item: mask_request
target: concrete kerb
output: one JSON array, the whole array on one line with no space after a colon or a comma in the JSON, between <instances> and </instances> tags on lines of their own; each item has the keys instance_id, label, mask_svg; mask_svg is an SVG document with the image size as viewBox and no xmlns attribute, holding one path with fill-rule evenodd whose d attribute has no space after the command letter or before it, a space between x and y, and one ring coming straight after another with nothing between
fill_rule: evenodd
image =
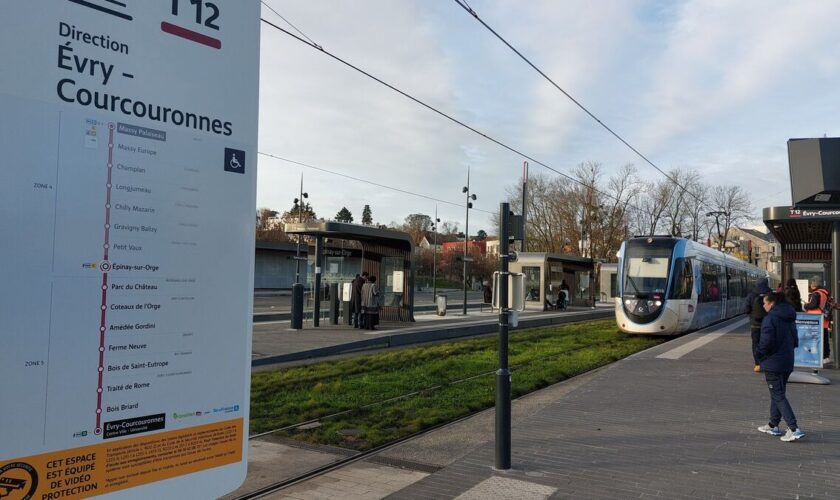
<instances>
[{"instance_id":1,"label":"concrete kerb","mask_svg":"<svg viewBox=\"0 0 840 500\"><path fill-rule=\"evenodd\" d=\"M257 323L277 321L289 321L291 318L291 312L266 312L264 313L257 313L253 314L253 322ZM437 306L433 304L429 305L425 305L415 306L414 310L415 314L418 313L432 312L436 311ZM462 310L462 305L454 304L450 304L447 308L447 312L456 312ZM480 309L483 303L467 303L468 310ZM311 318L312 314L312 309L304 310L304 316Z\"/></svg>"}]
</instances>

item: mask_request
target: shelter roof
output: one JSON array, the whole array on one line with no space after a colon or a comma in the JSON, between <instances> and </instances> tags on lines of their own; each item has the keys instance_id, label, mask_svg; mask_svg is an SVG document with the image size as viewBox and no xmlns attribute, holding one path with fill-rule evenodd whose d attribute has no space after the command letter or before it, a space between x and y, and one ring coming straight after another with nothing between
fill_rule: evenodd
<instances>
[{"instance_id":1,"label":"shelter roof","mask_svg":"<svg viewBox=\"0 0 840 500\"><path fill-rule=\"evenodd\" d=\"M340 239L355 240L364 243L377 244L412 251L414 246L409 234L401 231L373 226L329 221L321 222L286 223L284 231L288 234L301 234L311 236L322 236Z\"/></svg>"},{"instance_id":2,"label":"shelter roof","mask_svg":"<svg viewBox=\"0 0 840 500\"><path fill-rule=\"evenodd\" d=\"M783 207L768 207L763 210L763 219L769 230L778 241L783 244L806 243L830 243L832 225L834 221L840 221L840 209L801 209L787 206Z\"/></svg>"}]
</instances>

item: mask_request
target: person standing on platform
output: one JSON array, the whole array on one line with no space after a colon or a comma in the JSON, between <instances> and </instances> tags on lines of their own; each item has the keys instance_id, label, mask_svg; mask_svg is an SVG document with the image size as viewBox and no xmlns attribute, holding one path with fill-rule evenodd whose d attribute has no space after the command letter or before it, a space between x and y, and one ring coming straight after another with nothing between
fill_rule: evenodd
<instances>
[{"instance_id":1,"label":"person standing on platform","mask_svg":"<svg viewBox=\"0 0 840 500\"><path fill-rule=\"evenodd\" d=\"M794 279L789 278L784 289L784 294L786 299L794 308L795 312L803 312L803 308L802 304L801 295Z\"/></svg>"},{"instance_id":2,"label":"person standing on platform","mask_svg":"<svg viewBox=\"0 0 840 500\"><path fill-rule=\"evenodd\" d=\"M571 298L569 286L563 278L560 285L560 289L563 293L563 310L567 307ZM558 295L558 301L560 300L559 293Z\"/></svg>"},{"instance_id":3,"label":"person standing on platform","mask_svg":"<svg viewBox=\"0 0 840 500\"><path fill-rule=\"evenodd\" d=\"M830 302L830 294L824 287L820 286L820 277L814 276L809 281L809 294L808 301L803 307L806 313L819 314L823 316L823 341L824 365L830 361L831 348L830 345L830 322L826 311Z\"/></svg>"},{"instance_id":4,"label":"person standing on platform","mask_svg":"<svg viewBox=\"0 0 840 500\"><path fill-rule=\"evenodd\" d=\"M757 352L770 394L770 418L768 424L758 427L759 431L775 436L781 436L782 441L791 442L802 438L806 435L798 426L794 412L786 397L786 387L794 366L794 350L798 345L798 337L795 324L796 314L792 305L785 302L784 293L772 292L763 297L763 307L767 314L762 322L759 345ZM783 436L779 425L783 418L789 428Z\"/></svg>"},{"instance_id":5,"label":"person standing on platform","mask_svg":"<svg viewBox=\"0 0 840 500\"><path fill-rule=\"evenodd\" d=\"M769 287L769 281L766 277L758 280L757 284L752 291L748 294L746 302L746 314L750 317L750 321L752 348L752 352L754 360L754 371L757 373L761 371L759 360L756 352L759 342L762 322L767 313L763 307L763 297L772 291Z\"/></svg>"},{"instance_id":6,"label":"person standing on platform","mask_svg":"<svg viewBox=\"0 0 840 500\"><path fill-rule=\"evenodd\" d=\"M351 293L352 297L351 304L351 308L353 312L353 324L354 328L364 328L364 317L362 314L362 288L367 280L368 273L366 271L359 275L356 276L352 283Z\"/></svg>"},{"instance_id":7,"label":"person standing on platform","mask_svg":"<svg viewBox=\"0 0 840 500\"><path fill-rule=\"evenodd\" d=\"M362 287L361 298L364 317L364 328L368 330L376 330L376 326L379 322L379 291L376 285L376 276L370 276L368 281Z\"/></svg>"}]
</instances>

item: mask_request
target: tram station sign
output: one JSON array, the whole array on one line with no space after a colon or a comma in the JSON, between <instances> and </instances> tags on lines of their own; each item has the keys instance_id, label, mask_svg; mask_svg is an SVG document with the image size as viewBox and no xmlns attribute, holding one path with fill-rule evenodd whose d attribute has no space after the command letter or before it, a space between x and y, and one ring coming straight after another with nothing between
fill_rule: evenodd
<instances>
[{"instance_id":1,"label":"tram station sign","mask_svg":"<svg viewBox=\"0 0 840 500\"><path fill-rule=\"evenodd\" d=\"M0 2L0 321L0 497L13 500L93 497L106 494L122 498L213 498L234 490L245 479L248 424L258 92L259 4L257 0L34 0Z\"/></svg>"}]
</instances>

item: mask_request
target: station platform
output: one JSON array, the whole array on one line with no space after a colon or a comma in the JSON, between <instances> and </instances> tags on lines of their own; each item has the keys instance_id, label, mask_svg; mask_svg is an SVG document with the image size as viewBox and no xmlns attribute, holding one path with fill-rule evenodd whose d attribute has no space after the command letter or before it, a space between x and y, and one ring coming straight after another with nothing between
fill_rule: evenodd
<instances>
[{"instance_id":1,"label":"station platform","mask_svg":"<svg viewBox=\"0 0 840 500\"><path fill-rule=\"evenodd\" d=\"M840 371L823 369L819 373L832 381L832 385L791 384L787 393L806 437L790 444L756 430L769 418L769 396L763 375L752 372L749 329L743 317L668 342L602 368L513 401L512 470L494 471L494 409L396 446L362 462L280 491L268 498L514 499L739 498L749 499L840 498Z\"/></svg>"}]
</instances>

